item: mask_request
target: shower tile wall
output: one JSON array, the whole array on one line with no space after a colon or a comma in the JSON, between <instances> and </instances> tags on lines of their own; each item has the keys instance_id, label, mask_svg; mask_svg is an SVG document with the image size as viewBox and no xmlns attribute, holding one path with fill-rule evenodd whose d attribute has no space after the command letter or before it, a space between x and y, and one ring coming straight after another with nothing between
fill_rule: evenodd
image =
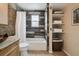
<instances>
[{"instance_id":1,"label":"shower tile wall","mask_svg":"<svg viewBox=\"0 0 79 59\"><path fill-rule=\"evenodd\" d=\"M26 36L27 38L31 38L38 37L36 38L45 37L45 13L44 11L31 11L34 13L38 12L37 13L39 12L40 13L39 16L39 27L31 27L31 15L33 15L28 13L30 12L27 12L26 17L26 27L27 25L26 29ZM27 33L28 32L33 32L31 33ZM40 31L43 30L44 30L44 31ZM43 18L42 19L42 17L43 17ZM41 26L42 25L44 26Z\"/></svg>"}]
</instances>

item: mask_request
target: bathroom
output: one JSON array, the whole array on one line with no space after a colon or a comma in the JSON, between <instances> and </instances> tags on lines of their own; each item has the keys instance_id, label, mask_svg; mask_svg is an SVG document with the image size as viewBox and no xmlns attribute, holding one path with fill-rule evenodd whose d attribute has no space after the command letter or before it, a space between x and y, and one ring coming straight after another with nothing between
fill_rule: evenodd
<instances>
[{"instance_id":1,"label":"bathroom","mask_svg":"<svg viewBox=\"0 0 79 59\"><path fill-rule=\"evenodd\" d=\"M39 50L43 51L47 51L47 34L46 36L47 30L47 9L46 8L47 4L45 3L46 4L42 3L37 3L39 4L32 3L28 3L30 4L26 3L24 4L20 3L15 5L20 8L19 9L18 11L17 9L16 23L16 33L18 37L19 39L20 37L20 46L22 47L23 45L23 48L20 49L23 49L23 51L21 50L22 51L21 54L23 55L27 55L28 53L29 52L25 51L24 50L25 47L25 50L32 51L41 51ZM22 7L26 6L25 9ZM29 6L30 7L27 6L28 4ZM38 8L41 7L40 9ZM39 6L36 6L37 5Z\"/></svg>"},{"instance_id":2,"label":"bathroom","mask_svg":"<svg viewBox=\"0 0 79 59\"><path fill-rule=\"evenodd\" d=\"M51 5L48 3L12 3L8 4L9 3L5 4L1 4L1 6L3 6L7 7L6 10L6 17L7 15L7 9L9 10L8 14L10 15L8 17L10 18L9 21L5 21L5 24L8 24L4 26L4 24L2 28L2 29L5 28L3 32L3 30L0 29L2 33L2 34L7 33L9 35L9 39L13 39L15 38L19 41L14 43L17 43L17 46L14 46L15 49L13 50L14 52L7 55L13 54L11 55L13 55L17 54L18 55L17 53L20 49L20 56L35 55L47 55L51 56L50 55L52 56L53 51L52 46L53 48L52 41L52 17L51 19L52 13L52 8L50 8L54 5L51 4ZM60 53L62 53L65 55L67 55L63 53L64 52L61 52L62 45L59 44L62 44L62 40L55 40L56 43L58 47L55 49L58 49L59 50L60 48ZM6 45L2 45L6 42L3 42L1 45L0 43L1 47L2 48ZM1 10L4 14L4 10L6 9L2 10ZM57 11L61 13L63 11L59 10L61 11ZM61 5L63 4L59 4L57 5ZM59 21L55 21L55 23L57 22ZM60 20L60 24L62 23ZM17 40L13 40L13 42L15 41ZM57 28L56 32L58 30ZM5 41L7 42L8 41L10 40ZM18 51L15 50L19 49L18 50ZM54 47L56 47L55 45ZM5 17L5 14L4 15Z\"/></svg>"},{"instance_id":3,"label":"bathroom","mask_svg":"<svg viewBox=\"0 0 79 59\"><path fill-rule=\"evenodd\" d=\"M79 36L78 36L79 34L79 29L78 24L79 26L79 20L76 20L79 18L77 13L79 12L79 3L73 4L75 3L0 3L0 56L78 56L79 54L79 46L78 48L79 42L79 38L78 40Z\"/></svg>"},{"instance_id":4,"label":"bathroom","mask_svg":"<svg viewBox=\"0 0 79 59\"><path fill-rule=\"evenodd\" d=\"M2 12L3 13L3 16L1 16L2 19L0 19L1 21L0 23L2 24L0 25L0 42L2 42L0 45L1 47L0 47L0 50L1 48L5 48L6 49L6 45L8 46L8 45L10 45L11 43L14 43L15 41L18 41L17 44L16 48L13 50L14 52L10 54L17 54L15 51L18 49L19 49L18 51L20 50L20 54L21 56L27 56L28 55L28 51L30 52L30 51L44 51L47 52L47 4L46 3L7 3L5 4L4 2L3 4L0 4L1 7L0 9L0 12ZM8 39L14 39L13 42L11 42L11 40L8 40ZM5 44L6 42L10 41L11 43L8 44L9 43ZM3 20L6 22L2 22ZM3 38L7 38L7 40ZM19 42L19 46L18 46L18 42ZM0 53L2 56L3 54ZM9 12L7 12L7 9ZM3 17L6 16L5 18ZM5 9L3 7L5 7ZM13 38L16 38L16 39ZM9 16L7 17L7 16ZM18 39L16 40L16 39ZM3 41L5 41L3 42ZM18 47L20 47L18 48ZM5 11L6 10L6 11ZM5 20L4 20L5 19ZM5 20L6 20L6 21ZM3 39L4 39L4 40ZM14 46L15 47L15 46ZM13 47L12 47L13 48ZM10 49L10 48L9 48ZM20 49L19 48L20 48ZM16 50L15 49L16 49ZM4 52L4 51L3 51ZM15 53L14 53L15 52Z\"/></svg>"}]
</instances>

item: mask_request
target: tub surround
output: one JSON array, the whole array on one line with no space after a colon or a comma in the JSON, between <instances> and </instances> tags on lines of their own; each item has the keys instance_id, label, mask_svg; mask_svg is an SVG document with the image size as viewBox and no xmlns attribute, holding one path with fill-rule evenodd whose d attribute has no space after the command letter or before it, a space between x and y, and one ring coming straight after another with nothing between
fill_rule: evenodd
<instances>
[{"instance_id":1,"label":"tub surround","mask_svg":"<svg viewBox=\"0 0 79 59\"><path fill-rule=\"evenodd\" d=\"M5 56L15 55L19 55L19 39L15 36L11 36L7 38L4 42L0 43L0 55Z\"/></svg>"},{"instance_id":2,"label":"tub surround","mask_svg":"<svg viewBox=\"0 0 79 59\"><path fill-rule=\"evenodd\" d=\"M33 11L27 11L26 18L26 27L27 25L26 30L26 37L28 38L32 37L30 38L35 38L37 35L40 39L40 36L45 37L45 21L44 23L45 19L45 11L40 10L39 12L39 10L35 11L31 10ZM39 22L38 20L39 24L39 27L32 27L31 23L32 21L31 15L32 16L33 15L39 15ZM37 22L35 21L34 21L32 22Z\"/></svg>"}]
</instances>

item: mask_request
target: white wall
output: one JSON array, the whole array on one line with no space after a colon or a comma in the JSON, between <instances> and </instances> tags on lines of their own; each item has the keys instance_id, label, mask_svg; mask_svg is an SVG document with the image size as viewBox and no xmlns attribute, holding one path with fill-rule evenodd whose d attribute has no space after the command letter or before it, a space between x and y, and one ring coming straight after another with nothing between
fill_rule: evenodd
<instances>
[{"instance_id":1,"label":"white wall","mask_svg":"<svg viewBox=\"0 0 79 59\"><path fill-rule=\"evenodd\" d=\"M78 56L79 56L79 25L77 26L73 26L72 24L72 20L73 18L72 17L73 13L72 15L72 10L75 8L79 8L79 4L68 4L64 10L65 10L64 17L64 49L69 55Z\"/></svg>"},{"instance_id":2,"label":"white wall","mask_svg":"<svg viewBox=\"0 0 79 59\"><path fill-rule=\"evenodd\" d=\"M22 42L26 41L26 12L22 11L17 11L17 12L16 25L16 35L21 41Z\"/></svg>"},{"instance_id":3,"label":"white wall","mask_svg":"<svg viewBox=\"0 0 79 59\"><path fill-rule=\"evenodd\" d=\"M46 3L16 3L17 5L25 10L45 10L46 6Z\"/></svg>"}]
</instances>

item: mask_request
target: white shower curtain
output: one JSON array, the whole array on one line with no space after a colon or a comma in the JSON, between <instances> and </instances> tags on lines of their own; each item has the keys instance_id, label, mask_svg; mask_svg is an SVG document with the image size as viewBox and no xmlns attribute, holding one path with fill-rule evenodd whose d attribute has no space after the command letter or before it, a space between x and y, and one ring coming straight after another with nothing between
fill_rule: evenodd
<instances>
[{"instance_id":1,"label":"white shower curtain","mask_svg":"<svg viewBox=\"0 0 79 59\"><path fill-rule=\"evenodd\" d=\"M25 42L26 40L26 12L22 11L17 11L16 22L16 27L15 25L16 29L16 35L20 40L21 42Z\"/></svg>"}]
</instances>

